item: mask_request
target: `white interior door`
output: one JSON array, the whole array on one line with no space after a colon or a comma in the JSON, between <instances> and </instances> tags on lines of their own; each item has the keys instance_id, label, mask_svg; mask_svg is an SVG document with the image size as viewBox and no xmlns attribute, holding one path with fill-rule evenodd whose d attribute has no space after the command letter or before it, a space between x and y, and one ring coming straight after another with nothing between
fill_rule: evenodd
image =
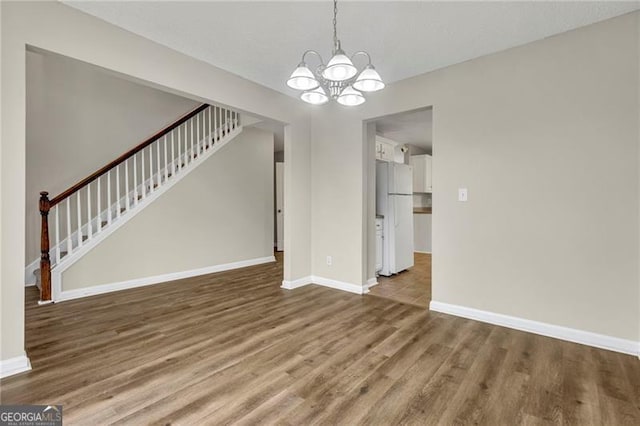
<instances>
[{"instance_id":1,"label":"white interior door","mask_svg":"<svg viewBox=\"0 0 640 426\"><path fill-rule=\"evenodd\" d=\"M284 202L283 204L284 196L284 162L276 162L275 166L276 178L276 204L275 202L276 210L276 251L284 251Z\"/></svg>"}]
</instances>

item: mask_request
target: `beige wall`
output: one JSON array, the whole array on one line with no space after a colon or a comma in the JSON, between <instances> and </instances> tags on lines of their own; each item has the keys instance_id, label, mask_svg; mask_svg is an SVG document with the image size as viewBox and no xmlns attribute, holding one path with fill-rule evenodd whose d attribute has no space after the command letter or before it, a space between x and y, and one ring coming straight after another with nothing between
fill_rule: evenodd
<instances>
[{"instance_id":1,"label":"beige wall","mask_svg":"<svg viewBox=\"0 0 640 426\"><path fill-rule=\"evenodd\" d=\"M246 127L242 133L214 154L187 176L83 257L62 274L63 291L71 290L202 268L240 261L273 256L273 133ZM105 259L118 267L105 267Z\"/></svg>"},{"instance_id":2,"label":"beige wall","mask_svg":"<svg viewBox=\"0 0 640 426\"><path fill-rule=\"evenodd\" d=\"M288 130L285 135L287 184L285 188L286 210L292 213L285 218L286 243L290 250L285 256L284 274L286 279L295 279L310 275L310 158L308 109L298 101L118 28L56 2L0 2L2 10L1 49L2 103L0 209L0 249L3 257L0 274L2 334L0 338L0 360L22 355L24 348L24 292L25 238L25 153L26 149L25 122L25 58L28 45L83 61L112 71L131 80L190 98L198 102L216 103L285 123Z\"/></svg>"},{"instance_id":3,"label":"beige wall","mask_svg":"<svg viewBox=\"0 0 640 426\"><path fill-rule=\"evenodd\" d=\"M315 111L312 126L312 241L312 275L354 284L362 284L365 240L363 233L364 192L363 173L364 168L363 157L362 131L363 125L356 109L345 109L332 103L322 110ZM326 264L326 256L332 256L332 266Z\"/></svg>"},{"instance_id":4,"label":"beige wall","mask_svg":"<svg viewBox=\"0 0 640 426\"><path fill-rule=\"evenodd\" d=\"M367 222L355 217L362 196L361 146L363 142L361 120L428 106L434 106L433 300L634 340L640 340L639 259L638 34L638 14L631 14L393 84L382 92L371 96L356 118L351 111L313 116L313 273L358 284L373 273L361 274L363 256L357 249ZM457 187L469 188L469 202L457 203ZM334 255L334 267L323 265L326 252Z\"/></svg>"},{"instance_id":5,"label":"beige wall","mask_svg":"<svg viewBox=\"0 0 640 426\"><path fill-rule=\"evenodd\" d=\"M56 55L27 51L26 56L26 118L26 262L29 263L40 257L40 216L38 208L39 192L46 189L53 197L106 164L197 106L197 102L123 79L107 73L89 65Z\"/></svg>"}]
</instances>

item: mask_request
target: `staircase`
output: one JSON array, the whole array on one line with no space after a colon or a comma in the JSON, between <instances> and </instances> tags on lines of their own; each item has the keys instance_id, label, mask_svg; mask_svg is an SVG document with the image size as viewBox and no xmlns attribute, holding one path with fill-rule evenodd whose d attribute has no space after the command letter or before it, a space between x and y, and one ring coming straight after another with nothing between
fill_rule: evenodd
<instances>
[{"instance_id":1,"label":"staircase","mask_svg":"<svg viewBox=\"0 0 640 426\"><path fill-rule=\"evenodd\" d=\"M46 191L41 192L39 206L42 220L40 269L35 272L41 295L39 304L51 303L62 289L62 272L169 189L242 131L238 113L229 109L203 104L89 176L50 200Z\"/></svg>"}]
</instances>

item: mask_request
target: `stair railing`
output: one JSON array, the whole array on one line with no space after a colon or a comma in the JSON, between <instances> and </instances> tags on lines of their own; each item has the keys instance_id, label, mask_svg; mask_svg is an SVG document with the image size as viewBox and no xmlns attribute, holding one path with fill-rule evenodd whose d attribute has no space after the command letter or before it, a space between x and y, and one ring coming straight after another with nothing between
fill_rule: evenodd
<instances>
[{"instance_id":1,"label":"stair railing","mask_svg":"<svg viewBox=\"0 0 640 426\"><path fill-rule=\"evenodd\" d=\"M149 195L158 189L192 162L202 153L239 126L239 113L229 109L203 104L93 173L50 200L46 191L40 192L39 208L41 216L40 303L45 304L52 301L51 280L51 269L65 257L73 253ZM49 223L50 214L54 217L53 232L54 241L52 266Z\"/></svg>"}]
</instances>

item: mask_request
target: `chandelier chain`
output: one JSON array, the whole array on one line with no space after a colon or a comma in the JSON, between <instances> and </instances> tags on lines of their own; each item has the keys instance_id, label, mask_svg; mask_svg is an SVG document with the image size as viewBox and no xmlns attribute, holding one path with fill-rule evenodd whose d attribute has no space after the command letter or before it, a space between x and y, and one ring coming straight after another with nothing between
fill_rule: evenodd
<instances>
[{"instance_id":1,"label":"chandelier chain","mask_svg":"<svg viewBox=\"0 0 640 426\"><path fill-rule=\"evenodd\" d=\"M334 3L333 16L333 36L334 46L338 46L337 29L337 0L334 0L333 3Z\"/></svg>"}]
</instances>

